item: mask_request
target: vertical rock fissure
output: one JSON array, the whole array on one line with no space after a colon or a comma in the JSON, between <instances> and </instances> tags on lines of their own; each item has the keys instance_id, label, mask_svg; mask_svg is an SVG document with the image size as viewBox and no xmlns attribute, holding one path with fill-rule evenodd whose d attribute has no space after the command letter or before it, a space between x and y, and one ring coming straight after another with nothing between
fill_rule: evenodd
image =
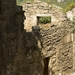
<instances>
[{"instance_id":1,"label":"vertical rock fissure","mask_svg":"<svg viewBox=\"0 0 75 75\"><path fill-rule=\"evenodd\" d=\"M44 73L43 71L44 74L42 75L48 75L48 67L49 61L49 57L45 58L44 59Z\"/></svg>"}]
</instances>

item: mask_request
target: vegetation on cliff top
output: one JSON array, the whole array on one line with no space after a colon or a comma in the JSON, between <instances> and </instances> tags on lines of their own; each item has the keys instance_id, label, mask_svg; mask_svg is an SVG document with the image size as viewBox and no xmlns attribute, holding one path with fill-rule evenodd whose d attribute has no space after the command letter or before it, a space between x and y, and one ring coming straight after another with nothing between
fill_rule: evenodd
<instances>
[{"instance_id":1,"label":"vegetation on cliff top","mask_svg":"<svg viewBox=\"0 0 75 75\"><path fill-rule=\"evenodd\" d=\"M72 5L74 1L75 3L75 0L66 0L59 2L56 0L39 0L42 1L46 2L50 4L54 4L61 7L65 9L68 5L72 3ZM33 0L17 0L17 4L21 4L20 5L29 1L29 2L33 3L35 1Z\"/></svg>"},{"instance_id":2,"label":"vegetation on cliff top","mask_svg":"<svg viewBox=\"0 0 75 75\"><path fill-rule=\"evenodd\" d=\"M67 7L66 5L66 8L64 10L64 12L66 12L73 9L75 6L75 2L70 3Z\"/></svg>"}]
</instances>

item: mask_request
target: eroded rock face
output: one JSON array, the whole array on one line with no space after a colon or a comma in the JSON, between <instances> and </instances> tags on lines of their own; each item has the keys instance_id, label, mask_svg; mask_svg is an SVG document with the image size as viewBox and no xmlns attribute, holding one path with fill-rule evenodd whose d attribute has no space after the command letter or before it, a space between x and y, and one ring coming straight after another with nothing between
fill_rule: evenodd
<instances>
[{"instance_id":1,"label":"eroded rock face","mask_svg":"<svg viewBox=\"0 0 75 75\"><path fill-rule=\"evenodd\" d=\"M18 63L20 60L18 62L17 56L22 54L20 52L19 50L23 49L22 48L22 46L23 42L20 42L19 38L20 39L22 40L23 39L22 36L20 37L18 37L20 32L20 35L23 35L22 33L23 31L23 26L22 22L23 24L23 20L24 14L23 16L24 11L22 11L22 7L18 6L16 6L16 0L0 0L1 7L0 12L1 10L0 17L0 45L1 43L0 48L0 75L18 75L16 74L20 75L18 74L22 71L17 71L20 69L16 67L18 67ZM18 18L20 15L20 19ZM20 47L18 46L21 45Z\"/></svg>"}]
</instances>

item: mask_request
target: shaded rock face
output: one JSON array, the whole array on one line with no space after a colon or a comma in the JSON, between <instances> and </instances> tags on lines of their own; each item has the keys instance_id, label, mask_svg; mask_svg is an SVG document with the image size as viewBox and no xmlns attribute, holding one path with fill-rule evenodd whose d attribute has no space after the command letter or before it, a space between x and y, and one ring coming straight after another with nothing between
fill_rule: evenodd
<instances>
[{"instance_id":1,"label":"shaded rock face","mask_svg":"<svg viewBox=\"0 0 75 75\"><path fill-rule=\"evenodd\" d=\"M24 52L26 60L25 58L26 62L25 60L25 68L24 72L25 70L25 75L31 75L29 74L36 75L43 75L43 69L44 71L43 64L43 59L41 55L41 49L39 45L40 41L40 35L38 31L36 32L37 31L34 31L30 32L25 32L24 35Z\"/></svg>"},{"instance_id":2,"label":"shaded rock face","mask_svg":"<svg viewBox=\"0 0 75 75\"><path fill-rule=\"evenodd\" d=\"M16 0L0 0L1 7L0 11L1 9L0 18L0 75L17 75L18 73L18 75L21 73L17 70L19 70L18 65L18 61L17 56L21 54L19 50L19 43L20 41L18 40L23 38L21 37L17 37L21 34L22 36L23 30L23 19L24 15L23 14L24 12L22 11L22 7L16 6ZM20 19L18 18L19 16L20 18ZM20 50L22 48L21 46ZM22 43L21 44L22 46Z\"/></svg>"}]
</instances>

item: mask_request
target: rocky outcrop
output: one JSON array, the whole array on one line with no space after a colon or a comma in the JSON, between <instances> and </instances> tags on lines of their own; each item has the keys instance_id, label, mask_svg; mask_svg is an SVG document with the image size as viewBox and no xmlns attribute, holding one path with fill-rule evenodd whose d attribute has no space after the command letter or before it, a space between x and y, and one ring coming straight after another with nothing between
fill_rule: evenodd
<instances>
[{"instance_id":1,"label":"rocky outcrop","mask_svg":"<svg viewBox=\"0 0 75 75\"><path fill-rule=\"evenodd\" d=\"M21 68L19 66L18 68L18 63L19 61L20 63L20 59L18 62L17 56L18 58L18 55L21 55L20 51L23 52L21 51L22 49L23 42L21 42L19 41L23 39L23 35L22 32L23 34L23 26L22 22L23 24L24 14L23 16L24 11L22 11L22 7L18 6L16 6L16 1L14 0L1 0L0 3L1 8L0 11L1 11L0 16L0 75L17 75L17 74L19 75L22 70L21 71L17 71ZM20 37L19 37L21 34L22 36Z\"/></svg>"}]
</instances>

